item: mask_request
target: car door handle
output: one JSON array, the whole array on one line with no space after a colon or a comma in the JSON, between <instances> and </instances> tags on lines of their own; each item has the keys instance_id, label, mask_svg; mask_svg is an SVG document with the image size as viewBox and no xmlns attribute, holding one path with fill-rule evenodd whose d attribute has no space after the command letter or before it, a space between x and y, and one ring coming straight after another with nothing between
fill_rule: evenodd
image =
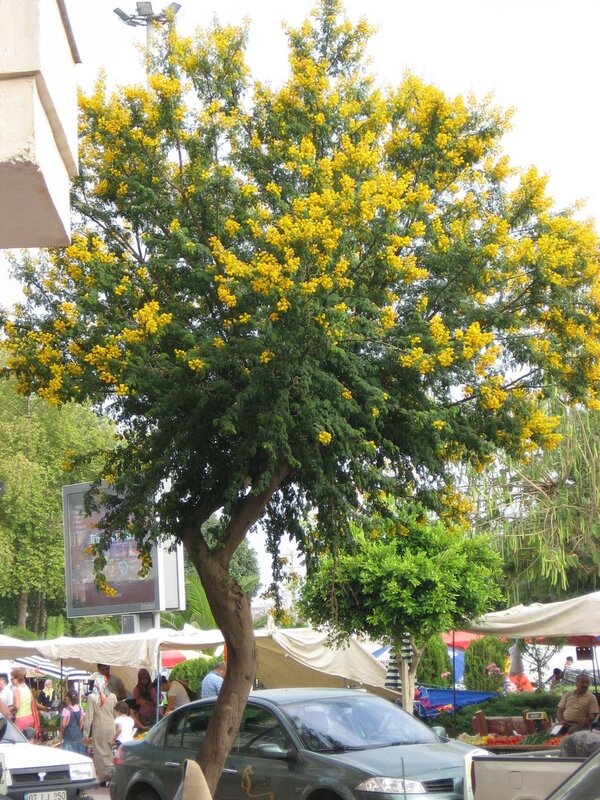
<instances>
[{"instance_id":1,"label":"car door handle","mask_svg":"<svg viewBox=\"0 0 600 800\"><path fill-rule=\"evenodd\" d=\"M169 761L164 763L166 767L174 768L178 768L182 765L178 762L175 762Z\"/></svg>"},{"instance_id":2,"label":"car door handle","mask_svg":"<svg viewBox=\"0 0 600 800\"><path fill-rule=\"evenodd\" d=\"M238 774L238 772L236 769L230 768L225 768L221 771L225 774Z\"/></svg>"}]
</instances>

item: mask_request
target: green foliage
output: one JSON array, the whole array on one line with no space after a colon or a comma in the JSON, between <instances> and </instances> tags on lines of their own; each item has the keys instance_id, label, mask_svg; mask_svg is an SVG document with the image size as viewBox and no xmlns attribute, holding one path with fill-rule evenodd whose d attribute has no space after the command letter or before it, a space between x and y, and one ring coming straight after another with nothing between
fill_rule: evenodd
<instances>
[{"instance_id":1,"label":"green foliage","mask_svg":"<svg viewBox=\"0 0 600 800\"><path fill-rule=\"evenodd\" d=\"M518 692L514 693L504 694L483 702L459 708L455 713L444 713L432 720L427 721L429 726L442 725L446 730L448 734L454 737L462 733L473 734L472 718L477 710L483 710L486 716L519 716L524 709L539 710L546 711L553 720L556 716L556 709L561 696L551 692Z\"/></svg>"},{"instance_id":2,"label":"green foliage","mask_svg":"<svg viewBox=\"0 0 600 800\"><path fill-rule=\"evenodd\" d=\"M483 530L494 530L506 565L508 598L511 604L554 601L584 594L598 589L600 585L600 526L596 509L600 483L600 417L597 411L589 411L554 398L548 409L560 418L558 430L562 438L554 449L541 453L524 465L508 458L496 464L482 475L473 476L472 491L477 507L476 523Z\"/></svg>"},{"instance_id":3,"label":"green foliage","mask_svg":"<svg viewBox=\"0 0 600 800\"><path fill-rule=\"evenodd\" d=\"M49 639L56 638L66 635L68 626L66 618L62 616L48 616L46 625L45 638Z\"/></svg>"},{"instance_id":4,"label":"green foliage","mask_svg":"<svg viewBox=\"0 0 600 800\"><path fill-rule=\"evenodd\" d=\"M5 377L0 383L0 479L4 484L4 490L0 497L0 545L4 567L0 575L0 596L8 600L3 606L5 622L25 624L25 619L18 620L18 605L9 601L29 596L31 604L35 601L44 605L49 612L60 613L64 607L64 550L61 487L66 484L95 479L107 453L114 443L114 428L108 419L98 416L89 407L70 403L58 408L35 396L22 397L17 392L16 381ZM45 629L45 617L40 615L36 632L43 633ZM36 624L32 614L27 624ZM28 609L26 603L21 609L22 614Z\"/></svg>"},{"instance_id":5,"label":"green foliage","mask_svg":"<svg viewBox=\"0 0 600 800\"><path fill-rule=\"evenodd\" d=\"M505 675L505 664L507 657L507 647L506 643L493 636L485 636L475 640L470 644L465 653L465 663L464 682L467 689L478 691L498 691L503 688Z\"/></svg>"},{"instance_id":6,"label":"green foliage","mask_svg":"<svg viewBox=\"0 0 600 800\"><path fill-rule=\"evenodd\" d=\"M26 641L33 641L38 638L37 634L25 628L14 626L9 626L4 629L4 633L9 636L13 638L20 639Z\"/></svg>"},{"instance_id":7,"label":"green foliage","mask_svg":"<svg viewBox=\"0 0 600 800\"><path fill-rule=\"evenodd\" d=\"M448 652L448 648L440 636L433 636L425 645L417 669L417 683L432 686L450 686L452 679L452 664Z\"/></svg>"},{"instance_id":8,"label":"green foliage","mask_svg":"<svg viewBox=\"0 0 600 800\"><path fill-rule=\"evenodd\" d=\"M198 690L203 677L214 668L215 665L223 659L208 655L204 658L195 658L187 660L176 665L170 672L170 679L175 679L180 680L188 685L191 689L199 694Z\"/></svg>"},{"instance_id":9,"label":"green foliage","mask_svg":"<svg viewBox=\"0 0 600 800\"><path fill-rule=\"evenodd\" d=\"M169 28L155 37L147 86L124 87L111 96L102 80L81 103L81 172L73 191L76 222L72 246L16 262L15 271L27 285L27 302L4 326L11 367L24 391L36 390L52 401L89 399L110 408L125 434L105 466L120 494L106 525L116 531L129 524L142 544L161 533L188 539L190 552L207 548L200 526L221 509L226 565L248 527L263 517L273 551L284 531L304 544L303 520L316 517L323 542L339 542L351 517L379 513L378 490L419 499L439 511L458 510L452 496L457 461L483 466L497 447L520 457L554 441L553 422L539 409L539 395L556 383L577 400L595 402L597 248L593 226L552 211L543 180L533 169L516 176L499 150L509 117L489 103L448 97L410 75L389 91L378 90L366 67L367 25L345 22L339 2L322 0L308 24L289 32L290 72L283 85L252 84L243 58L246 30L217 25L188 41Z\"/></svg>"},{"instance_id":10,"label":"green foliage","mask_svg":"<svg viewBox=\"0 0 600 800\"><path fill-rule=\"evenodd\" d=\"M122 634L122 626L121 617L117 616L103 616L101 617L82 617L71 621L75 634L82 637Z\"/></svg>"},{"instance_id":11,"label":"green foliage","mask_svg":"<svg viewBox=\"0 0 600 800\"><path fill-rule=\"evenodd\" d=\"M456 629L485 612L500 595L495 582L499 569L499 562L486 537L472 537L462 530L428 518L421 508L390 504L387 518L370 519L368 530L355 529L355 538L351 548L334 556L323 556L302 587L301 608L313 624L326 627L333 623L342 638L355 633L368 634L372 639L395 644L405 631L411 632L419 648L434 635L444 631Z\"/></svg>"}]
</instances>

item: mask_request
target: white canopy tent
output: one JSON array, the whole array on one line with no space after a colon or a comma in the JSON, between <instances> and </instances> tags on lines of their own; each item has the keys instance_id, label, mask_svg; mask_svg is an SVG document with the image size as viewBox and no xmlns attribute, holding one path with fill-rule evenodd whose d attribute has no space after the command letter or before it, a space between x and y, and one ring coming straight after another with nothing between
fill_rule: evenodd
<instances>
[{"instance_id":1,"label":"white canopy tent","mask_svg":"<svg viewBox=\"0 0 600 800\"><path fill-rule=\"evenodd\" d=\"M345 647L335 648L328 645L326 634L309 629L255 630L258 659L258 679L269 688L297 686L337 686L358 685L387 697L398 697L397 693L385 688L386 668L355 640L350 640ZM94 671L97 663L108 663L115 674L121 676L130 689L136 681L135 674L141 666L155 673L160 667L160 652L166 650L200 650L213 649L225 643L219 630L206 631L187 626L183 631L155 629L142 633L82 638L65 637L35 642L18 642L24 648L5 654L0 640L0 657L13 658L34 653L64 665Z\"/></svg>"},{"instance_id":2,"label":"white canopy tent","mask_svg":"<svg viewBox=\"0 0 600 800\"><path fill-rule=\"evenodd\" d=\"M471 631L483 634L519 638L587 636L594 640L600 641L597 635L600 630L600 591L576 598L545 604L519 605L500 611L489 613L474 622L467 628Z\"/></svg>"},{"instance_id":3,"label":"white canopy tent","mask_svg":"<svg viewBox=\"0 0 600 800\"><path fill-rule=\"evenodd\" d=\"M38 642L32 641L25 641L0 634L0 659L5 660L12 660L19 657L39 654L37 647Z\"/></svg>"}]
</instances>

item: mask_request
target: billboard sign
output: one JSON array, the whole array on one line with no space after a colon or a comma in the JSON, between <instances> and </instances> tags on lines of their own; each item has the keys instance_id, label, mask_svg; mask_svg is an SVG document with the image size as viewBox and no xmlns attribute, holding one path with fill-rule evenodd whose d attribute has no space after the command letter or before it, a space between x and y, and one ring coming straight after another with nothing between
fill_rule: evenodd
<instances>
[{"instance_id":1,"label":"billboard sign","mask_svg":"<svg viewBox=\"0 0 600 800\"><path fill-rule=\"evenodd\" d=\"M96 588L94 580L94 555L89 552L90 545L96 544L100 537L98 524L102 517L102 509L89 515L85 513L84 496L92 484L86 483L63 487L63 512L65 545L67 617L137 613L165 610L161 607L160 574L160 562L155 545L152 549L152 567L144 578L139 576L141 563L135 538L115 539L106 553L107 564L104 570L108 584L116 591L116 596L109 596Z\"/></svg>"}]
</instances>

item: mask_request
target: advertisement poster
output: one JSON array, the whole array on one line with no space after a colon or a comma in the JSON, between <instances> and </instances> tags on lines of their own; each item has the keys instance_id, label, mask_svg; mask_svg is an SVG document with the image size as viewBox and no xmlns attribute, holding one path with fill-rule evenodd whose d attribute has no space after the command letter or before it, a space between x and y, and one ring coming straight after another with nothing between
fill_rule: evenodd
<instances>
[{"instance_id":1,"label":"advertisement poster","mask_svg":"<svg viewBox=\"0 0 600 800\"><path fill-rule=\"evenodd\" d=\"M98 590L94 582L93 554L89 553L89 547L100 540L98 524L102 517L102 511L87 516L84 509L84 496L90 487L90 483L63 487L63 506L65 542L67 617L146 612L160 610L159 588L156 547L152 553L153 566L145 578L139 576L140 562L135 539L115 540L106 554L107 562L104 572L109 585L116 593L113 597Z\"/></svg>"}]
</instances>

